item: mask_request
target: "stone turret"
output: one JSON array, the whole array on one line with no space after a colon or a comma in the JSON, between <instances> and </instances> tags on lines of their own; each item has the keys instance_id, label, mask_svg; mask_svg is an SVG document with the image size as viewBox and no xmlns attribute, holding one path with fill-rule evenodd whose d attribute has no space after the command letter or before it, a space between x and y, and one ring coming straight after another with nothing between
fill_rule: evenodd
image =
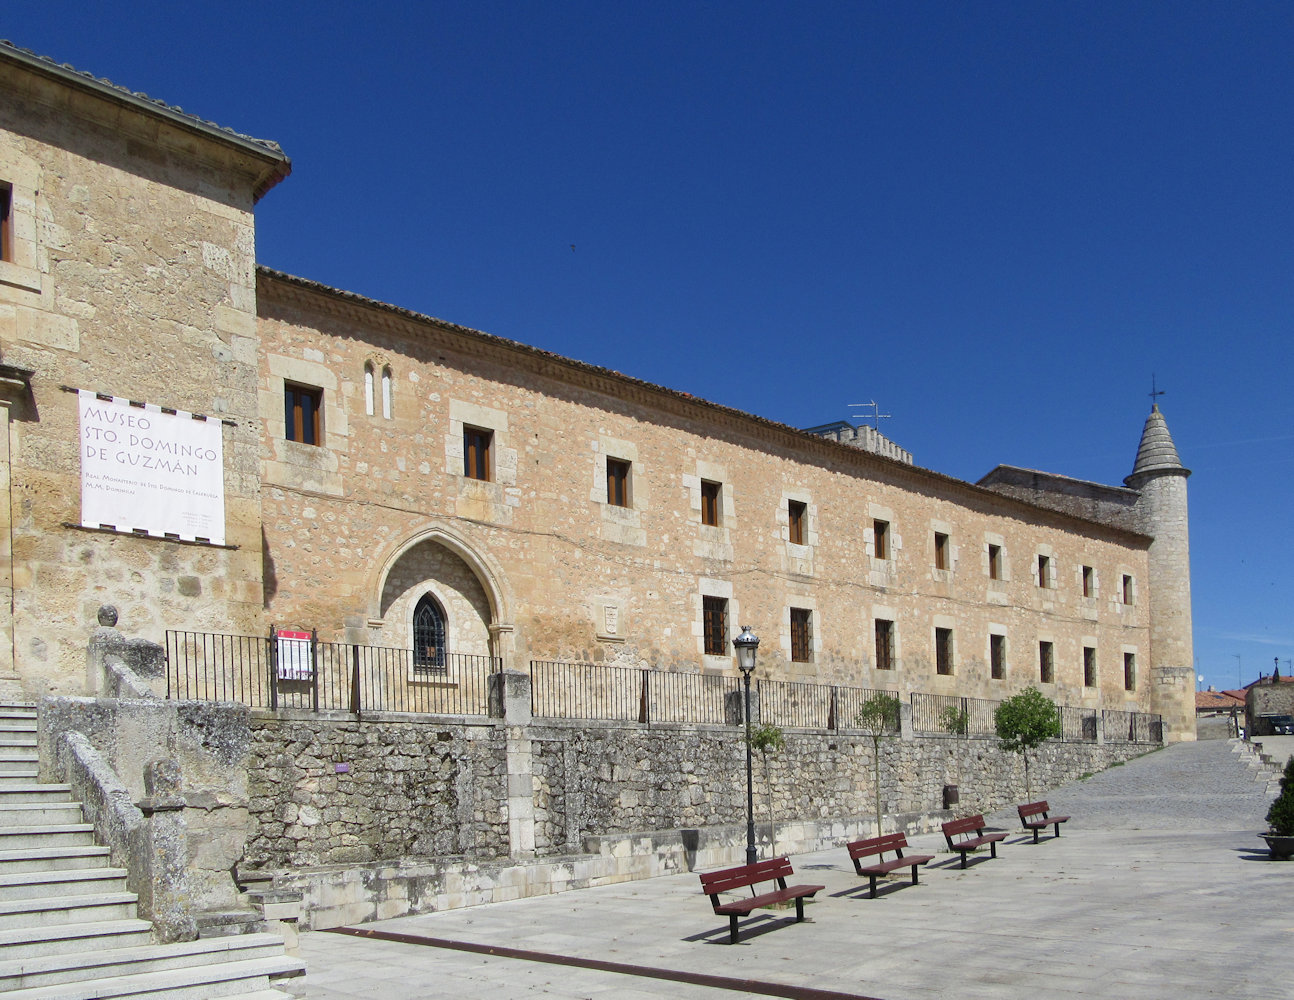
<instances>
[{"instance_id":1,"label":"stone turret","mask_svg":"<svg viewBox=\"0 0 1294 1000\"><path fill-rule=\"evenodd\" d=\"M1156 403L1146 421L1131 474L1124 480L1126 486L1140 494L1135 508L1140 530L1154 539L1149 549L1150 635L1151 657L1149 673L1151 710L1164 716L1165 740L1190 740L1195 739L1193 642L1191 610L1187 483L1190 471L1182 465L1165 420Z\"/></svg>"}]
</instances>

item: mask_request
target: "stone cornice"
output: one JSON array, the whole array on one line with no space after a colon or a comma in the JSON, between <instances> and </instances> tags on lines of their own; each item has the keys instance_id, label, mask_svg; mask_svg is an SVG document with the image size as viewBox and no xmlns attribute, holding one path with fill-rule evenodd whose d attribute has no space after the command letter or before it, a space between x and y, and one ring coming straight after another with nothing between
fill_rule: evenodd
<instances>
[{"instance_id":1,"label":"stone cornice","mask_svg":"<svg viewBox=\"0 0 1294 1000\"><path fill-rule=\"evenodd\" d=\"M739 438L837 468L851 475L887 481L904 488L929 492L975 506L1015 514L1060 528L1145 548L1151 539L1147 536L1023 501L954 477L851 447L780 423L597 366L258 265L258 315L273 320L275 304L291 305L364 329L375 330L512 368L678 419L707 424Z\"/></svg>"},{"instance_id":2,"label":"stone cornice","mask_svg":"<svg viewBox=\"0 0 1294 1000\"><path fill-rule=\"evenodd\" d=\"M154 137L159 122L241 154L248 171L254 175L253 196L256 201L291 172L291 162L277 143L248 136L185 112L180 108L81 71L5 41L0 41L0 81L8 76L16 86L16 74L27 73L28 77L58 83L70 91L97 99L95 109L118 108L116 115L109 113L100 116L108 127L121 128L120 110L153 122ZM49 103L48 84L16 88L18 92L43 103ZM90 117L88 103L83 99L73 103L75 109ZM140 137L148 137L149 129L140 127Z\"/></svg>"}]
</instances>

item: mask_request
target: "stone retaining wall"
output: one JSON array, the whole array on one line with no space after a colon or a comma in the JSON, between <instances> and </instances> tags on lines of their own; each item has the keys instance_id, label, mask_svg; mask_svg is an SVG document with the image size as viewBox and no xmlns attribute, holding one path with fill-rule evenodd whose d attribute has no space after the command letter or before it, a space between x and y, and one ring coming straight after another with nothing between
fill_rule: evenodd
<instances>
[{"instance_id":1,"label":"stone retaining wall","mask_svg":"<svg viewBox=\"0 0 1294 1000\"><path fill-rule=\"evenodd\" d=\"M386 718L358 721L344 713L335 718L286 713L255 713L252 723L252 758L249 768L250 805L256 823L241 867L272 868L370 862L405 857L506 857L509 853L506 802L505 746L499 726Z\"/></svg>"},{"instance_id":2,"label":"stone retaining wall","mask_svg":"<svg viewBox=\"0 0 1294 1000\"><path fill-rule=\"evenodd\" d=\"M507 726L495 721L450 723L407 719L291 718L254 715L249 783L254 830L243 865L272 869L432 858L486 860L531 855L509 845L509 797L525 793L506 772L509 742L529 741L529 801L533 804L535 856L552 857L603 852L594 842L648 836L682 851L684 830L745 829L745 748L737 728L712 726L639 727L591 723ZM768 765L779 851L813 850L837 828L859 836L871 833L873 748L869 737L794 731ZM881 740L882 808L892 822L913 833L929 830L951 815L943 810L944 785L959 785L958 814L992 811L1025 798L1022 759L1000 750L995 740L887 737ZM1052 743L1042 748L1031 766L1032 795L1146 752L1146 745ZM761 840L768 840L769 801L762 758L755 756L755 813ZM739 844L734 840L732 861L739 860Z\"/></svg>"}]
</instances>

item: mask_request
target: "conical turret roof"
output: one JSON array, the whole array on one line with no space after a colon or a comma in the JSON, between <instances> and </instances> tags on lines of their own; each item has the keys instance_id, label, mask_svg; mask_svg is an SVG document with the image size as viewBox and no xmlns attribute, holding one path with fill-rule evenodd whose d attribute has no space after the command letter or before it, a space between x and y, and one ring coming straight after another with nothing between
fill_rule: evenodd
<instances>
[{"instance_id":1,"label":"conical turret roof","mask_svg":"<svg viewBox=\"0 0 1294 1000\"><path fill-rule=\"evenodd\" d=\"M1132 473L1125 480L1125 484L1131 486L1134 479L1145 473L1165 471L1177 471L1189 475L1189 471L1182 466L1178 453L1159 407L1154 404L1144 426Z\"/></svg>"}]
</instances>

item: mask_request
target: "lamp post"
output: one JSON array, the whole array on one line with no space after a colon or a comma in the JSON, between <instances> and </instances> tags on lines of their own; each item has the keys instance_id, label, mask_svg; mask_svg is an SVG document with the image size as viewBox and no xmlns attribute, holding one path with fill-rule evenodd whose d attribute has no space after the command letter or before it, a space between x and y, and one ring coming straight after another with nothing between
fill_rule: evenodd
<instances>
[{"instance_id":1,"label":"lamp post","mask_svg":"<svg viewBox=\"0 0 1294 1000\"><path fill-rule=\"evenodd\" d=\"M742 673L744 684L746 745L747 821L747 837L746 864L751 865L756 863L757 857L753 811L753 783L751 733L751 691L750 687L751 675L755 667L757 647L760 641L758 637L752 633L749 626L742 626L741 634L733 640L738 666Z\"/></svg>"}]
</instances>

